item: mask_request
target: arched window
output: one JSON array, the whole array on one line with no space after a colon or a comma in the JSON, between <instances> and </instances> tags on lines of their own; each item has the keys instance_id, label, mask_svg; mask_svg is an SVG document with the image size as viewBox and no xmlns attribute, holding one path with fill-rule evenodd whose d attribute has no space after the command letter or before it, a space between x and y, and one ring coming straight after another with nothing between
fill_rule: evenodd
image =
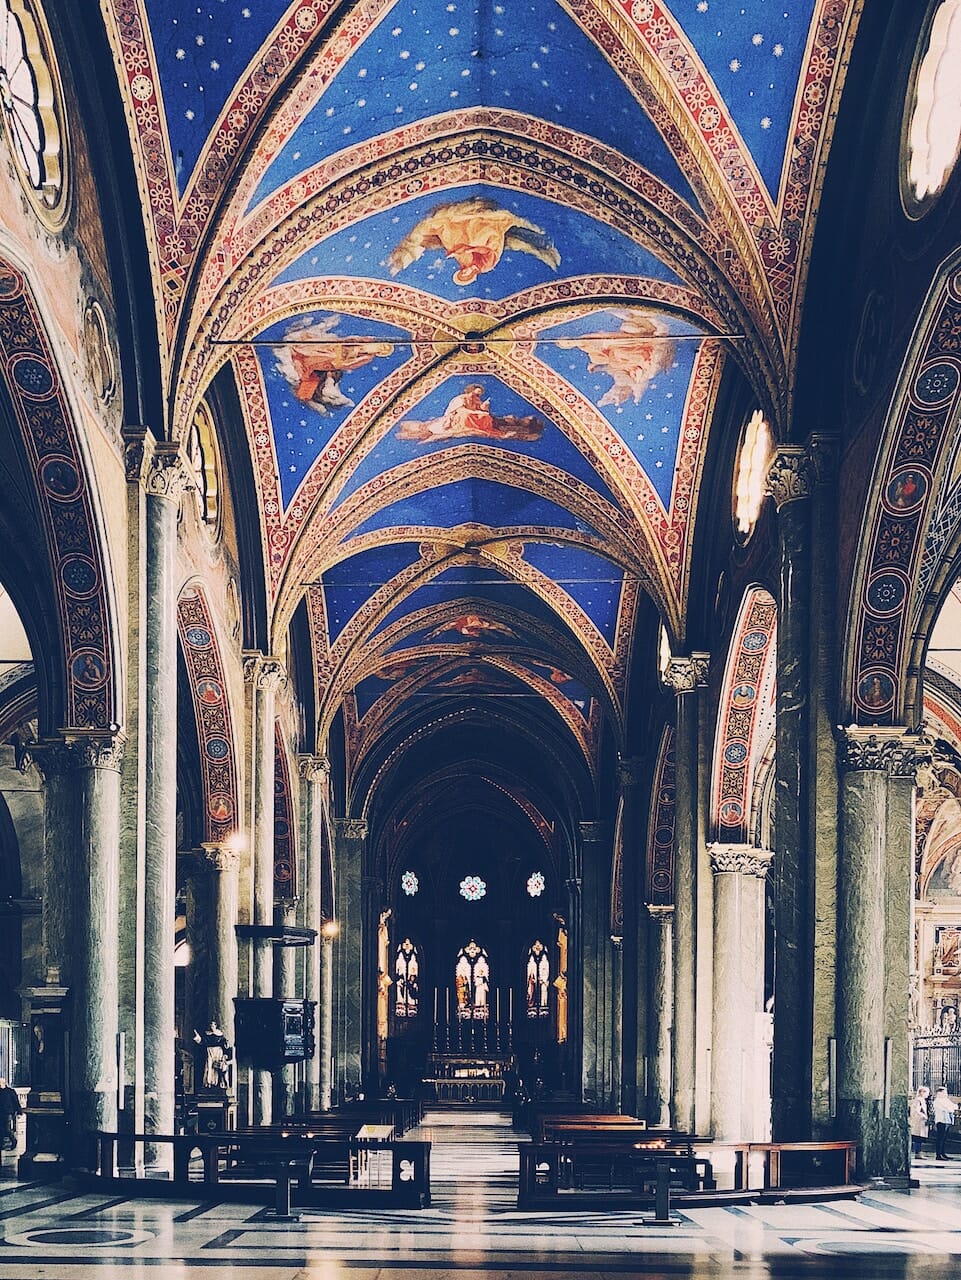
<instances>
[{"instance_id":1,"label":"arched window","mask_svg":"<svg viewBox=\"0 0 961 1280\"><path fill-rule=\"evenodd\" d=\"M458 1018L487 1021L489 1012L488 996L490 985L489 954L472 939L458 952L455 968L455 985Z\"/></svg>"},{"instance_id":2,"label":"arched window","mask_svg":"<svg viewBox=\"0 0 961 1280\"><path fill-rule=\"evenodd\" d=\"M530 1019L549 1016L550 962L545 945L538 939L534 941L528 954L527 967L527 1015Z\"/></svg>"},{"instance_id":3,"label":"arched window","mask_svg":"<svg viewBox=\"0 0 961 1280\"><path fill-rule=\"evenodd\" d=\"M923 215L946 186L956 165L961 145L961 102L957 90L958 77L961 72L961 0L943 0L931 13L926 28L927 46L916 67L908 97L903 134L901 185L906 210L911 218Z\"/></svg>"},{"instance_id":4,"label":"arched window","mask_svg":"<svg viewBox=\"0 0 961 1280\"><path fill-rule=\"evenodd\" d=\"M736 535L741 542L745 542L753 530L765 493L765 483L771 452L771 437L769 428L761 412L756 410L745 426L739 451L735 476L734 499L734 518Z\"/></svg>"},{"instance_id":5,"label":"arched window","mask_svg":"<svg viewBox=\"0 0 961 1280\"><path fill-rule=\"evenodd\" d=\"M417 949L409 938L405 938L397 950L395 965L395 1013L398 1018L412 1018L417 1016L418 1010L419 982L419 963Z\"/></svg>"}]
</instances>

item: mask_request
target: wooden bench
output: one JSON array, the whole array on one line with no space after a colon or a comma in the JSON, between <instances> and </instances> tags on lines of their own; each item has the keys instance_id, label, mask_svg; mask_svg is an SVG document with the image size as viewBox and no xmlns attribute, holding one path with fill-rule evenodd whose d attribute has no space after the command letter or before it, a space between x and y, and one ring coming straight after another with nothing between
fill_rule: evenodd
<instances>
[{"instance_id":1,"label":"wooden bench","mask_svg":"<svg viewBox=\"0 0 961 1280\"><path fill-rule=\"evenodd\" d=\"M593 1144L587 1147L554 1143L527 1144L519 1146L520 1165L518 1209L560 1207L573 1202L588 1204L598 1198L607 1207L657 1207L660 1221L672 1189L693 1192L714 1190L715 1183L711 1161L707 1157L663 1150L638 1149L633 1144L616 1142L607 1145Z\"/></svg>"},{"instance_id":2,"label":"wooden bench","mask_svg":"<svg viewBox=\"0 0 961 1280\"><path fill-rule=\"evenodd\" d=\"M764 1156L763 1190L850 1185L854 1182L857 1144L851 1141L831 1142L749 1143L749 1153L760 1153Z\"/></svg>"}]
</instances>

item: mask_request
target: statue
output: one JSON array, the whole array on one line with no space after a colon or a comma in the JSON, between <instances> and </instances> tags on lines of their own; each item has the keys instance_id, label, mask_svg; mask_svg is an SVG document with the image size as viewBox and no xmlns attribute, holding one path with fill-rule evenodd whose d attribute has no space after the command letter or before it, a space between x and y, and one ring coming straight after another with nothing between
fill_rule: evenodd
<instances>
[{"instance_id":1,"label":"statue","mask_svg":"<svg viewBox=\"0 0 961 1280\"><path fill-rule=\"evenodd\" d=\"M204 1089L228 1092L230 1085L230 1076L233 1053L224 1033L219 1027L215 1019L211 1019L207 1030L202 1033L195 1030L193 1037L195 1043L204 1051L205 1057L202 1068L202 1084Z\"/></svg>"}]
</instances>

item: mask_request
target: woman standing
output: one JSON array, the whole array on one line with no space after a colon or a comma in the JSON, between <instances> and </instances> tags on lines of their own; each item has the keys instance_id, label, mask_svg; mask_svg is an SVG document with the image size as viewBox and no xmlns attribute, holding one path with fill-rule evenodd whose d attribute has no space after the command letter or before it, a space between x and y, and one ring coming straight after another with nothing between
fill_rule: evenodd
<instances>
[{"instance_id":1,"label":"woman standing","mask_svg":"<svg viewBox=\"0 0 961 1280\"><path fill-rule=\"evenodd\" d=\"M949 1160L945 1148L948 1131L954 1122L956 1108L954 1100L948 1095L946 1087L941 1086L936 1091L933 1099L936 1134L936 1160Z\"/></svg>"},{"instance_id":2,"label":"woman standing","mask_svg":"<svg viewBox=\"0 0 961 1280\"><path fill-rule=\"evenodd\" d=\"M928 1087L923 1085L918 1087L910 1109L910 1129L913 1158L921 1158L923 1154L922 1148L924 1139L928 1137L928 1099L930 1092Z\"/></svg>"}]
</instances>

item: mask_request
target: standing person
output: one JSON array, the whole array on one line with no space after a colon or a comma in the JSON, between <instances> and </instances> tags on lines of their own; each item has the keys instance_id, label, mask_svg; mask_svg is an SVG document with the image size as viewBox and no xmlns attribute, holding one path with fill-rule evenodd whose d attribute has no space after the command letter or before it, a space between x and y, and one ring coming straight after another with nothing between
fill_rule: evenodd
<instances>
[{"instance_id":1,"label":"standing person","mask_svg":"<svg viewBox=\"0 0 961 1280\"><path fill-rule=\"evenodd\" d=\"M949 1160L945 1148L948 1131L954 1123L956 1106L954 1101L948 1094L945 1086L941 1086L936 1090L933 1101L936 1136L936 1160Z\"/></svg>"},{"instance_id":2,"label":"standing person","mask_svg":"<svg viewBox=\"0 0 961 1280\"><path fill-rule=\"evenodd\" d=\"M923 1085L918 1087L910 1109L910 1131L913 1157L920 1159L923 1154L922 1148L924 1139L928 1137L928 1098L931 1090Z\"/></svg>"},{"instance_id":3,"label":"standing person","mask_svg":"<svg viewBox=\"0 0 961 1280\"><path fill-rule=\"evenodd\" d=\"M13 1088L9 1086L5 1078L0 1077L0 1119L2 1123L0 1130L0 1139L3 1149L13 1151L17 1148L16 1120L23 1110L17 1094Z\"/></svg>"}]
</instances>

